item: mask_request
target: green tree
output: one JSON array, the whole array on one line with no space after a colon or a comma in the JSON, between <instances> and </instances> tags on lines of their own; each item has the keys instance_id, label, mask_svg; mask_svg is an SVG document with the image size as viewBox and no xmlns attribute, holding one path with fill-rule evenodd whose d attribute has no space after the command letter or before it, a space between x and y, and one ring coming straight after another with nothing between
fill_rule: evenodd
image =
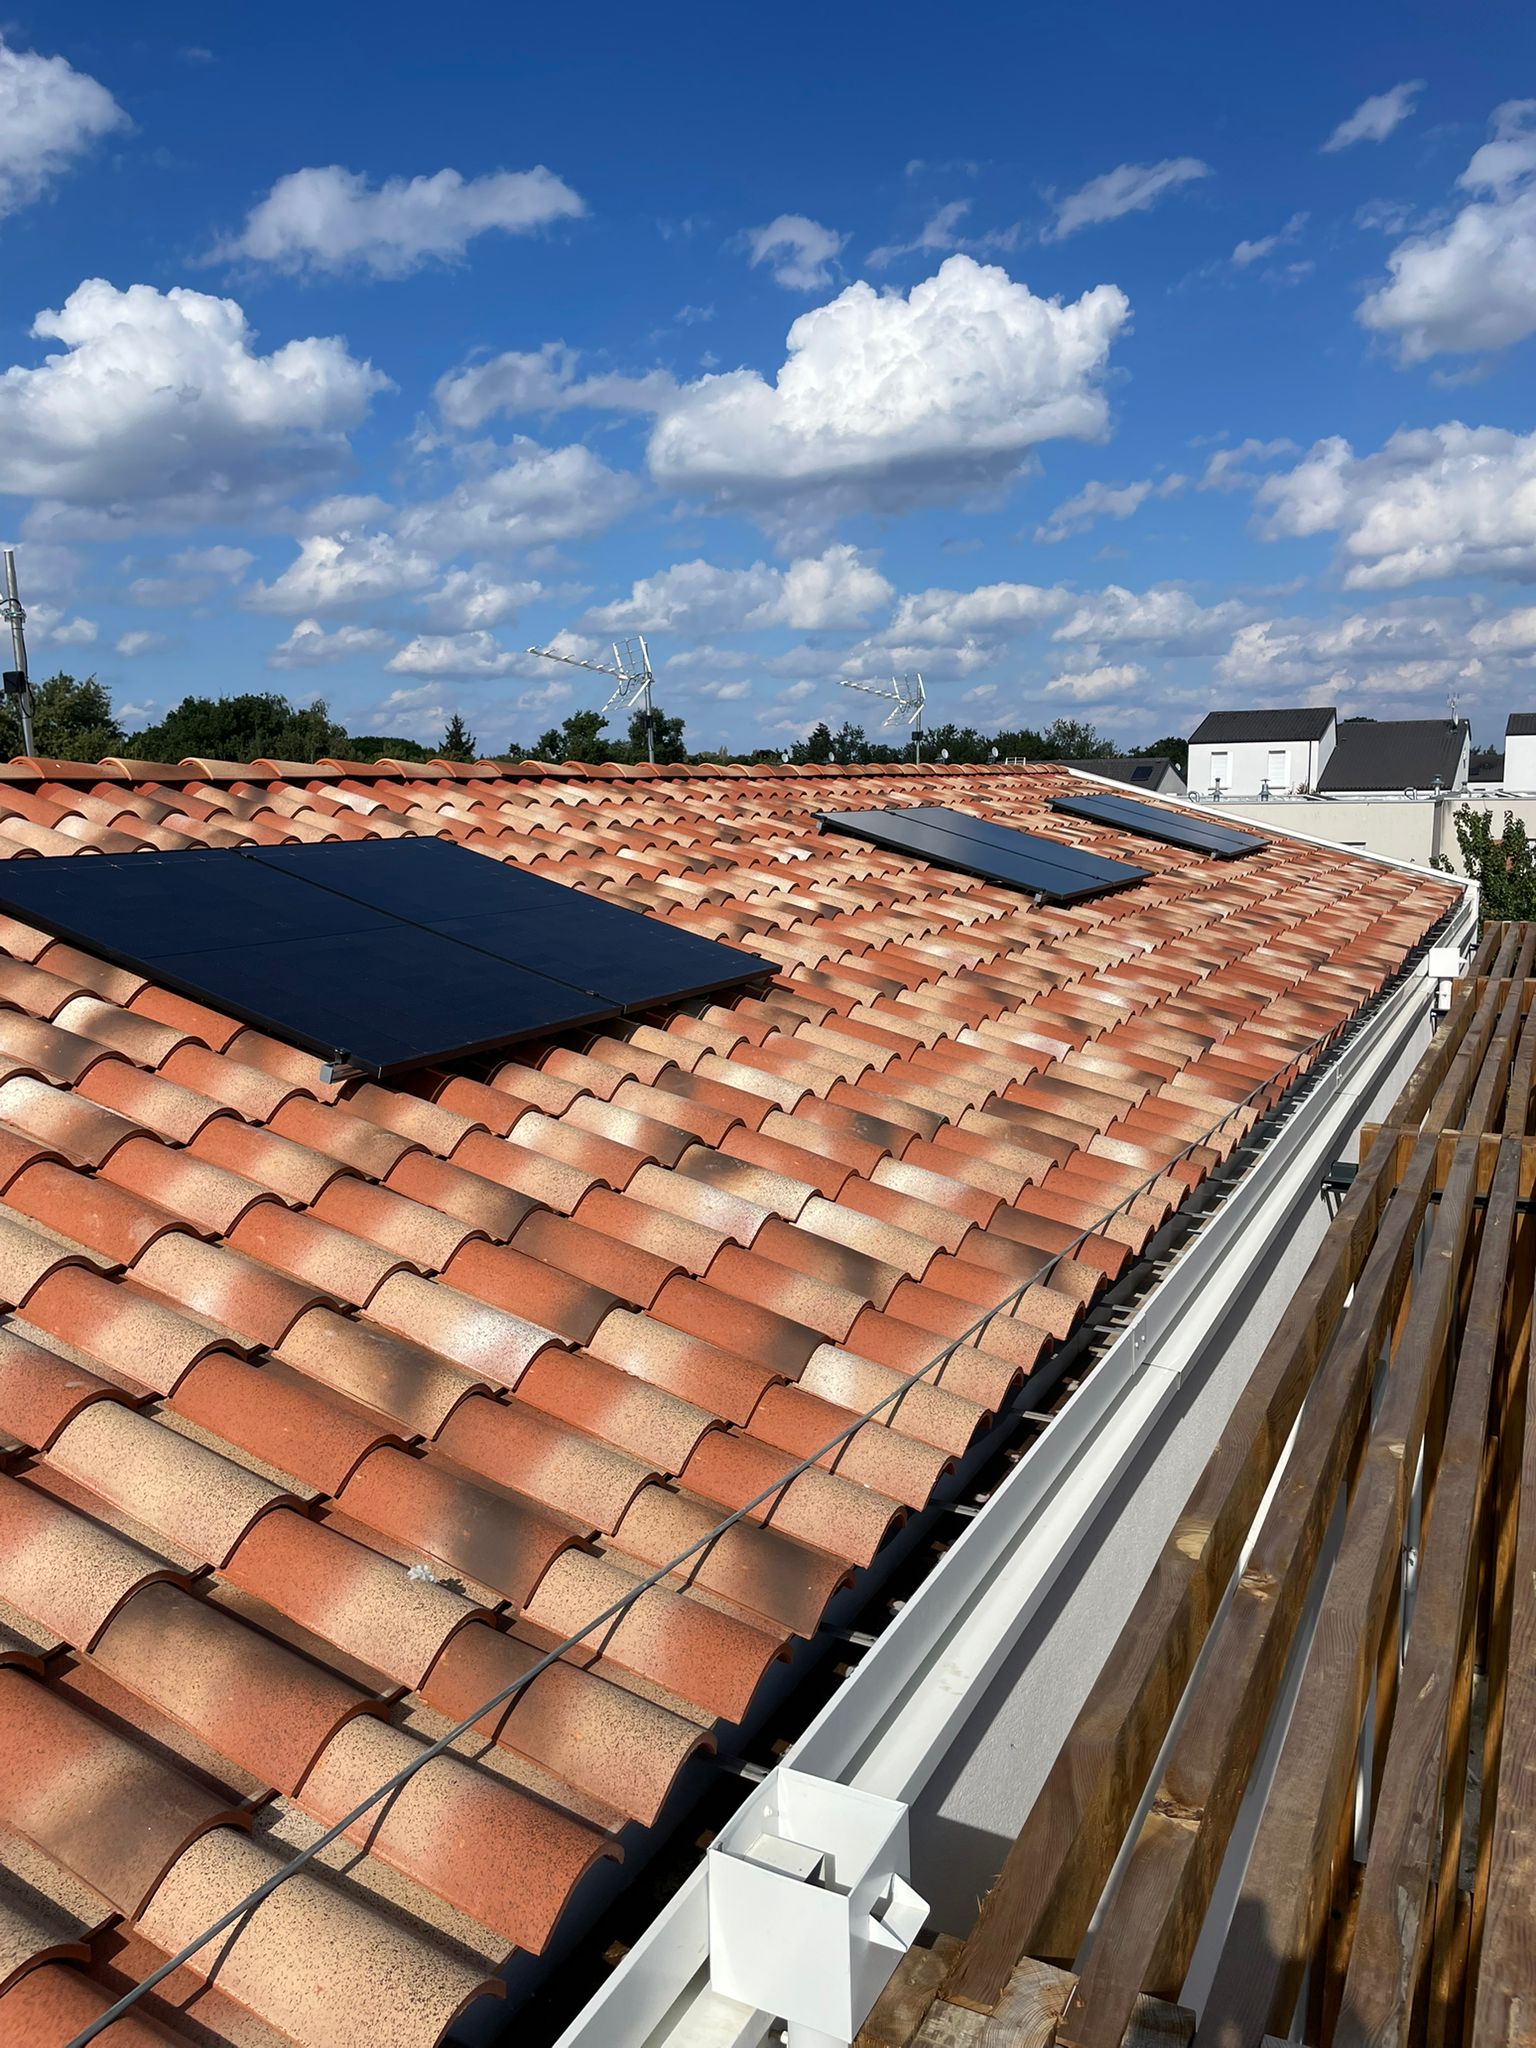
<instances>
[{"instance_id":1,"label":"green tree","mask_svg":"<svg viewBox=\"0 0 1536 2048\"><path fill-rule=\"evenodd\" d=\"M656 763L677 763L687 761L688 753L684 739L685 719L681 716L669 716L658 706L652 705L651 723ZM648 759L645 710L642 706L632 714L629 725L627 753L615 747L612 758L642 762Z\"/></svg>"},{"instance_id":2,"label":"green tree","mask_svg":"<svg viewBox=\"0 0 1536 2048\"><path fill-rule=\"evenodd\" d=\"M330 755L346 758L349 744L345 728L331 719L323 699L297 708L279 693L265 692L214 698L189 696L171 710L161 722L132 736L126 747L134 758L175 762L189 757L245 762L263 758L311 761Z\"/></svg>"},{"instance_id":3,"label":"green tree","mask_svg":"<svg viewBox=\"0 0 1536 2048\"><path fill-rule=\"evenodd\" d=\"M583 709L569 715L560 727L547 730L540 738L534 750L534 758L552 762L598 763L613 758L613 747L601 737L607 722L602 712L594 709Z\"/></svg>"},{"instance_id":4,"label":"green tree","mask_svg":"<svg viewBox=\"0 0 1536 2048\"><path fill-rule=\"evenodd\" d=\"M124 731L113 710L109 693L94 675L81 679L59 672L34 686L34 741L39 757L91 762L128 752ZM20 722L8 697L0 710L0 727L6 758L17 758L23 749Z\"/></svg>"},{"instance_id":5,"label":"green tree","mask_svg":"<svg viewBox=\"0 0 1536 2048\"><path fill-rule=\"evenodd\" d=\"M1063 760L1104 758L1114 753L1114 743L1089 722L1060 716L1046 730L1042 736L1051 758Z\"/></svg>"},{"instance_id":6,"label":"green tree","mask_svg":"<svg viewBox=\"0 0 1536 2048\"><path fill-rule=\"evenodd\" d=\"M438 749L438 758L452 762L471 762L477 759L477 743L461 716L456 711L450 719Z\"/></svg>"},{"instance_id":7,"label":"green tree","mask_svg":"<svg viewBox=\"0 0 1536 2048\"><path fill-rule=\"evenodd\" d=\"M1188 744L1187 740L1174 734L1130 750L1134 758L1164 758L1171 762L1177 769L1181 777L1187 775Z\"/></svg>"},{"instance_id":8,"label":"green tree","mask_svg":"<svg viewBox=\"0 0 1536 2048\"><path fill-rule=\"evenodd\" d=\"M366 762L390 759L415 763L424 762L432 758L430 750L416 741L401 737L389 736L349 736L343 758Z\"/></svg>"},{"instance_id":9,"label":"green tree","mask_svg":"<svg viewBox=\"0 0 1536 2048\"><path fill-rule=\"evenodd\" d=\"M833 741L831 731L825 722L820 722L809 732L804 740L796 744L791 751L793 760L797 765L830 763L833 758Z\"/></svg>"},{"instance_id":10,"label":"green tree","mask_svg":"<svg viewBox=\"0 0 1536 2048\"><path fill-rule=\"evenodd\" d=\"M832 737L831 759L839 765L849 765L866 761L869 753L868 742L863 728L846 720Z\"/></svg>"},{"instance_id":11,"label":"green tree","mask_svg":"<svg viewBox=\"0 0 1536 2048\"><path fill-rule=\"evenodd\" d=\"M1479 884L1482 923L1536 919L1536 861L1525 825L1506 809L1501 837L1494 838L1491 814L1463 806L1456 811L1453 819L1465 874ZM1443 856L1437 856L1434 865L1451 874L1453 865Z\"/></svg>"}]
</instances>

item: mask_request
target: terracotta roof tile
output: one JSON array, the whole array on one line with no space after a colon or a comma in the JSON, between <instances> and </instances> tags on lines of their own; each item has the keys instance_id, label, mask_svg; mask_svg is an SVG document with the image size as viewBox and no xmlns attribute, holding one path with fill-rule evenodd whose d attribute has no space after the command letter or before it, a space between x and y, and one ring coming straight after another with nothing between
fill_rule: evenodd
<instances>
[{"instance_id":1,"label":"terracotta roof tile","mask_svg":"<svg viewBox=\"0 0 1536 2048\"><path fill-rule=\"evenodd\" d=\"M23 855L436 834L774 958L776 984L379 1083L326 1081L315 1056L12 919L0 918L0 1302L0 1430L18 1449L0 1483L0 1693L24 1733L0 1775L0 2028L52 2026L63 2041L129 1981L455 1717L470 1713L625 1590L843 1430L851 1437L488 1721L489 1762L449 1754L423 1772L368 1844L307 1873L260 1912L211 1988L183 1969L130 2043L159 2048L190 1999L203 2037L237 2048L431 2041L508 1947L539 1948L622 1822L651 1823L716 1719L740 1720L787 1638L813 1634L836 1591L949 1477L988 1419L1256 1119L1257 1108L1379 989L1452 901L1439 883L1279 839L1234 870L1147 844L1143 886L1064 911L813 829L812 808L879 793L873 772L264 764L22 764L1 776L0 840ZM1044 814L1062 771L925 769L900 776L901 798L950 802L1095 845L1103 836ZM924 1381L901 1383L1018 1287L1024 1298ZM220 1823L275 1790L252 1842ZM327 1965L319 2001L295 1962L321 1942ZM53 1873L51 1893L3 1871L24 1855ZM115 1911L140 1917L86 1952Z\"/></svg>"}]
</instances>

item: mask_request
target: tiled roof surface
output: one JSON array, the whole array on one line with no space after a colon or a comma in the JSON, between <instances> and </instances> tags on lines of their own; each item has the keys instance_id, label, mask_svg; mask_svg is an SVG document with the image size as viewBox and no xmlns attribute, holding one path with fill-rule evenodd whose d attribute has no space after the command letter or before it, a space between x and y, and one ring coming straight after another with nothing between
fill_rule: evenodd
<instances>
[{"instance_id":1,"label":"tiled roof surface","mask_svg":"<svg viewBox=\"0 0 1536 2048\"><path fill-rule=\"evenodd\" d=\"M1366 721L1348 722L1341 728L1337 743L1318 779L1318 791L1329 793L1417 788L1429 789L1438 778L1447 788L1453 783L1470 735L1469 721L1447 719Z\"/></svg>"},{"instance_id":2,"label":"tiled roof surface","mask_svg":"<svg viewBox=\"0 0 1536 2048\"><path fill-rule=\"evenodd\" d=\"M1309 740L1321 739L1337 716L1333 707L1286 707L1275 709L1216 711L1208 713L1190 736L1190 744L1254 743L1288 739Z\"/></svg>"},{"instance_id":3,"label":"tiled roof surface","mask_svg":"<svg viewBox=\"0 0 1536 2048\"><path fill-rule=\"evenodd\" d=\"M1090 1301L1218 1159L1178 1153L1257 1088L1295 1069L1375 995L1454 900L1438 882L1283 838L1243 863L1214 863L1046 813L1062 771L529 770L47 763L0 770L0 848L16 856L434 833L774 958L773 988L396 1086L323 1084L316 1060L28 928L0 929L0 1918L0 2039L61 2043L452 1724L895 1385L1153 1173L1153 1187L927 1383L714 1549L691 1580L647 1593L593 1654L554 1665L478 1743L429 1763L356 1850L325 1853L223 1942L142 2007L124 2043L431 2044L514 1951L539 1952L583 1878L652 1823L685 1762L746 1714L768 1671L911 1512ZM938 800L1131 857L1156 872L1134 889L1062 912L814 828L814 807Z\"/></svg>"}]
</instances>

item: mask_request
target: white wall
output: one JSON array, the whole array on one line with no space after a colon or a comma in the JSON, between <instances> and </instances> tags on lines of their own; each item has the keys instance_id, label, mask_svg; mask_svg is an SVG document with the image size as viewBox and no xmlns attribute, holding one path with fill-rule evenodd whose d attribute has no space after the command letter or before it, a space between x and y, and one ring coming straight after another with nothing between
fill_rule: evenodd
<instances>
[{"instance_id":1,"label":"white wall","mask_svg":"<svg viewBox=\"0 0 1536 2048\"><path fill-rule=\"evenodd\" d=\"M1453 814L1463 806L1491 816L1496 834L1501 830L1505 811L1513 813L1536 838L1536 796L1483 795L1476 784L1450 795L1409 798L1373 798L1272 801L1257 800L1222 802L1218 808L1278 831L1289 829L1380 856L1426 866L1435 855L1445 854L1458 874L1463 872Z\"/></svg>"},{"instance_id":2,"label":"white wall","mask_svg":"<svg viewBox=\"0 0 1536 2048\"><path fill-rule=\"evenodd\" d=\"M1504 781L1507 786L1519 789L1536 790L1536 735L1506 735L1504 759Z\"/></svg>"},{"instance_id":3,"label":"white wall","mask_svg":"<svg viewBox=\"0 0 1536 2048\"><path fill-rule=\"evenodd\" d=\"M1224 795L1257 797L1267 780L1271 792L1282 795L1304 787L1314 787L1334 744L1334 728L1330 726L1320 742L1295 739L1272 742L1236 743L1225 746L1190 743L1187 782L1190 792L1203 794L1213 789L1219 780Z\"/></svg>"}]
</instances>

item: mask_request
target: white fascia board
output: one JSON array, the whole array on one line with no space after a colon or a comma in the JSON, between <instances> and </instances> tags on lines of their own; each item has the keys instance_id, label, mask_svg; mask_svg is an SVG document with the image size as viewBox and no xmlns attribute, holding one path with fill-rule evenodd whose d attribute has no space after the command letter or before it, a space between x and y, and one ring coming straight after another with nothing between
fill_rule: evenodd
<instances>
[{"instance_id":1,"label":"white fascia board","mask_svg":"<svg viewBox=\"0 0 1536 2048\"><path fill-rule=\"evenodd\" d=\"M820 1713L782 1758L783 1765L910 1803L947 1751L1026 1626L1073 1560L1101 1507L1148 1438L1156 1432L1187 1370L1208 1362L1202 1356L1246 1274L1261 1268L1297 1206L1339 1156L1422 1022L1427 981L1423 971L1407 976L1292 1109L1279 1133L1181 1251L1090 1372ZM692 1874L557 2042L557 2048L757 2048L777 2022L709 1989L709 1916L706 1872L702 1866ZM1471 900L1465 896L1441 944L1464 947L1475 929Z\"/></svg>"}]
</instances>

